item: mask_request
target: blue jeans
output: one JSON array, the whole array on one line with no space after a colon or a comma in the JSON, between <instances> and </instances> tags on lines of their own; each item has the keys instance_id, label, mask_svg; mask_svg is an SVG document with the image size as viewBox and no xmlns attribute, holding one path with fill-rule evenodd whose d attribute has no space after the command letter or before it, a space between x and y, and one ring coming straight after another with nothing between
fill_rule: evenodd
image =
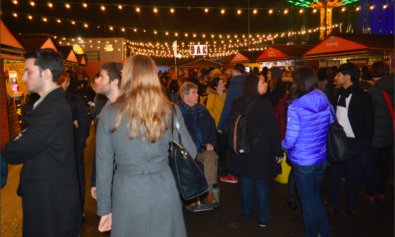
<instances>
[{"instance_id":1,"label":"blue jeans","mask_svg":"<svg viewBox=\"0 0 395 237\"><path fill-rule=\"evenodd\" d=\"M268 180L264 180L250 179L244 176L240 176L240 199L241 207L240 211L242 215L248 217L252 215L252 211L254 206L254 186L255 188L255 211L256 211L259 224L268 224L270 220L270 214L269 191L269 187Z\"/></svg>"},{"instance_id":2,"label":"blue jeans","mask_svg":"<svg viewBox=\"0 0 395 237\"><path fill-rule=\"evenodd\" d=\"M293 164L292 168L294 175L295 181L301 202L302 202L303 218L305 234L306 237L316 237L316 226L317 224L323 237L331 236L328 220L326 214L325 208L323 204L319 195L319 191L327 164L328 162L324 161L313 165L303 166Z\"/></svg>"}]
</instances>

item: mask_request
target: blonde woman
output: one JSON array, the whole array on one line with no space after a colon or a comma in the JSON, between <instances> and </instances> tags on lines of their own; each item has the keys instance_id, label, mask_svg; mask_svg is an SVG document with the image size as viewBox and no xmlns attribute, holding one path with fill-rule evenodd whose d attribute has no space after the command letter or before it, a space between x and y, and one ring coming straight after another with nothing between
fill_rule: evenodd
<instances>
[{"instance_id":1,"label":"blonde woman","mask_svg":"<svg viewBox=\"0 0 395 237\"><path fill-rule=\"evenodd\" d=\"M168 100L162 91L155 64L149 56L136 55L129 58L123 67L121 91L117 100L104 108L101 114L96 139L97 167L97 196L98 214L101 218L99 225L99 232L111 230L111 236L145 236L149 237L166 236L173 236L182 237L187 236L180 203L179 195L177 191L175 181L168 163L169 145L172 139L171 127L172 111L176 110L174 116L179 122L182 143L190 153L192 157L196 157L197 152L196 147L185 126L183 118L178 108ZM178 137L174 135L174 140L178 141Z\"/></svg>"}]
</instances>

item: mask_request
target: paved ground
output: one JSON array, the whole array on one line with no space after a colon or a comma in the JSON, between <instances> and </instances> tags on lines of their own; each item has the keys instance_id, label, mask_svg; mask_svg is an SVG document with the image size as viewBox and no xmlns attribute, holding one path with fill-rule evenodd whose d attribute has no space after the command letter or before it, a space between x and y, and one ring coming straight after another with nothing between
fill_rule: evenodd
<instances>
[{"instance_id":1,"label":"paved ground","mask_svg":"<svg viewBox=\"0 0 395 237\"><path fill-rule=\"evenodd\" d=\"M271 223L265 228L261 228L254 216L248 219L241 217L239 213L239 204L238 200L239 190L239 185L218 182L221 194L220 207L212 211L196 213L187 212L184 208L184 217L189 237L241 237L268 236L272 237L293 236L303 236L303 226L301 213L294 214L288 211L286 204L287 186L276 182L274 189L270 189L271 217ZM362 219L366 222L366 226L359 226L355 224L345 214L344 204L340 214L330 225L333 236L338 237L348 237L352 236L365 237L375 236L386 237L394 236L394 189L393 185L388 185L386 196L387 200L383 205L370 206L358 201L357 209ZM21 166L9 166L9 181L7 185L1 192L1 237L22 236L22 218L21 199L16 194ZM86 198L83 237L94 236L110 236L110 233L101 233L97 231L99 218L96 214L96 201L90 197L90 189L86 189ZM90 177L92 165L94 146L94 133L93 128L87 142L88 146L85 150L85 162L87 187L90 187ZM324 177L321 194L322 200L326 203L328 172ZM394 174L394 159L390 160L391 180ZM340 202L345 204L345 191L340 191ZM361 183L359 193L365 192L365 185Z\"/></svg>"}]
</instances>

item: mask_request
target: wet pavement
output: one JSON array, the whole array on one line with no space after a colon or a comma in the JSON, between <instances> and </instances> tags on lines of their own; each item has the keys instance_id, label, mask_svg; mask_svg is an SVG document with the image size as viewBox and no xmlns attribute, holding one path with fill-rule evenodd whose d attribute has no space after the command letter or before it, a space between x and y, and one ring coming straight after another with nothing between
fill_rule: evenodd
<instances>
[{"instance_id":1,"label":"wet pavement","mask_svg":"<svg viewBox=\"0 0 395 237\"><path fill-rule=\"evenodd\" d=\"M212 211L193 213L183 209L187 232L189 237L244 237L267 236L273 237L292 236L303 236L303 228L302 217L299 206L299 212L295 214L290 212L287 208L287 185L275 182L274 188L270 188L271 221L266 228L260 227L254 213L251 218L244 218L239 213L239 184L230 184L219 181L218 186L220 190L220 204L218 208ZM392 185L387 185L386 203L370 206L358 200L357 207L359 215L365 223L365 226L359 226L345 215L345 205L346 191L340 190L340 215L330 223L331 231L334 237L367 237L374 236L387 237L394 236L394 188L393 184L394 174L394 159L392 158L389 165ZM9 166L8 184L1 191L1 237L22 236L22 215L21 198L16 195L21 165L17 166ZM87 141L87 146L85 150L86 194L84 225L84 233L80 236L110 236L109 232L101 233L97 230L99 218L96 214L96 201L90 196L90 180L95 142L95 134L92 126L91 135ZM323 181L321 195L322 200L326 204L328 172L326 172ZM359 194L365 193L365 184L359 184Z\"/></svg>"}]
</instances>

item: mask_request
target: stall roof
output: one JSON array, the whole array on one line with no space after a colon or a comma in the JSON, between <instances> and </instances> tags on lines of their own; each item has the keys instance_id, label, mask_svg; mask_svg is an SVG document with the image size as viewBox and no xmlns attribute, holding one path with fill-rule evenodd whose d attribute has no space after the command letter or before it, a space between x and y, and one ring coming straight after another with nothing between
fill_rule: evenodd
<instances>
[{"instance_id":1,"label":"stall roof","mask_svg":"<svg viewBox=\"0 0 395 237\"><path fill-rule=\"evenodd\" d=\"M273 60L283 58L288 58L301 57L308 51L313 48L313 45L269 45L265 51L257 58L258 61L263 60Z\"/></svg>"},{"instance_id":2,"label":"stall roof","mask_svg":"<svg viewBox=\"0 0 395 237\"><path fill-rule=\"evenodd\" d=\"M59 46L58 48L59 52L61 52L63 56L63 59L67 61L76 63L78 64L79 62L75 53L72 46Z\"/></svg>"},{"instance_id":3,"label":"stall roof","mask_svg":"<svg viewBox=\"0 0 395 237\"><path fill-rule=\"evenodd\" d=\"M79 66L80 65L82 65L86 66L87 64L86 58L84 54L75 54L78 61Z\"/></svg>"},{"instance_id":4,"label":"stall roof","mask_svg":"<svg viewBox=\"0 0 395 237\"><path fill-rule=\"evenodd\" d=\"M21 43L18 40L12 33L8 28L3 22L1 19L1 45L9 46L9 47L18 49L23 51L25 50Z\"/></svg>"},{"instance_id":5,"label":"stall roof","mask_svg":"<svg viewBox=\"0 0 395 237\"><path fill-rule=\"evenodd\" d=\"M233 58L230 62L231 63L252 62L255 62L257 59L264 51L239 51Z\"/></svg>"},{"instance_id":6,"label":"stall roof","mask_svg":"<svg viewBox=\"0 0 395 237\"><path fill-rule=\"evenodd\" d=\"M363 34L337 33L330 35L325 39L310 50L304 54L304 56L317 55L322 54L337 53L350 51L363 50L367 50L394 49L394 35Z\"/></svg>"},{"instance_id":7,"label":"stall roof","mask_svg":"<svg viewBox=\"0 0 395 237\"><path fill-rule=\"evenodd\" d=\"M53 40L52 39L50 34L22 34L17 36L19 40L27 51L34 51L39 49L50 48L54 49L56 52L58 51L56 46Z\"/></svg>"}]
</instances>

